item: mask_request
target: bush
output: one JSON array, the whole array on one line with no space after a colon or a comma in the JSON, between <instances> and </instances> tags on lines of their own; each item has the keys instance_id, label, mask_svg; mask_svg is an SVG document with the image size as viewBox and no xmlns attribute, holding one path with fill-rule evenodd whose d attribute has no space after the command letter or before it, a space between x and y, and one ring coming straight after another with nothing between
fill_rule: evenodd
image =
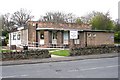
<instances>
[{"instance_id":1,"label":"bush","mask_svg":"<svg viewBox=\"0 0 120 80\"><path fill-rule=\"evenodd\" d=\"M114 38L116 43L120 43L120 31L116 32L115 33Z\"/></svg>"}]
</instances>

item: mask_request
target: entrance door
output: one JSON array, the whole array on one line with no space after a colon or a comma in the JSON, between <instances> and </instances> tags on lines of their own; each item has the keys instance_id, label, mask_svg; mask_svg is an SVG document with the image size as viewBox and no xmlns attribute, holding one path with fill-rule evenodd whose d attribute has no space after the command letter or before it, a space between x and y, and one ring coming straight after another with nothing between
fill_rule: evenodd
<instances>
[{"instance_id":1,"label":"entrance door","mask_svg":"<svg viewBox=\"0 0 120 80\"><path fill-rule=\"evenodd\" d=\"M44 45L44 31L40 31L40 45Z\"/></svg>"},{"instance_id":2,"label":"entrance door","mask_svg":"<svg viewBox=\"0 0 120 80\"><path fill-rule=\"evenodd\" d=\"M52 44L57 44L57 32L55 31L53 32L52 33Z\"/></svg>"}]
</instances>

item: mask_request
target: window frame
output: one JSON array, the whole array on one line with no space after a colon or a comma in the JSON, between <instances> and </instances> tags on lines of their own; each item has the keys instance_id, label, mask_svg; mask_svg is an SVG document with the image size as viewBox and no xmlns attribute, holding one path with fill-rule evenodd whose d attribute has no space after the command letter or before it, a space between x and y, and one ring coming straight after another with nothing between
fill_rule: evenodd
<instances>
[{"instance_id":1,"label":"window frame","mask_svg":"<svg viewBox=\"0 0 120 80\"><path fill-rule=\"evenodd\" d=\"M16 40L16 33L13 33L13 40Z\"/></svg>"},{"instance_id":2,"label":"window frame","mask_svg":"<svg viewBox=\"0 0 120 80\"><path fill-rule=\"evenodd\" d=\"M17 40L20 40L21 38L20 31L17 35Z\"/></svg>"}]
</instances>

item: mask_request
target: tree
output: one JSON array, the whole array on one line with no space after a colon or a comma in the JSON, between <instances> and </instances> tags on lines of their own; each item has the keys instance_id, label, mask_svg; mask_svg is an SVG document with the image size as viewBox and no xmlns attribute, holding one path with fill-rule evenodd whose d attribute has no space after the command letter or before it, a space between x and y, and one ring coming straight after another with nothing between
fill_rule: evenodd
<instances>
[{"instance_id":1,"label":"tree","mask_svg":"<svg viewBox=\"0 0 120 80\"><path fill-rule=\"evenodd\" d=\"M39 21L43 21L50 22L55 22L68 23L73 23L77 20L76 19L75 15L74 15L71 13L66 14L61 12L47 12L46 15L40 18Z\"/></svg>"},{"instance_id":2,"label":"tree","mask_svg":"<svg viewBox=\"0 0 120 80\"><path fill-rule=\"evenodd\" d=\"M13 29L14 28L14 24L15 24L12 20L11 22L10 13L7 13L3 15L3 24L2 29L5 31L9 31Z\"/></svg>"},{"instance_id":3,"label":"tree","mask_svg":"<svg viewBox=\"0 0 120 80\"><path fill-rule=\"evenodd\" d=\"M114 36L115 42L120 43L120 20L118 18L115 23L116 25L114 29L115 31L115 38Z\"/></svg>"},{"instance_id":4,"label":"tree","mask_svg":"<svg viewBox=\"0 0 120 80\"><path fill-rule=\"evenodd\" d=\"M76 21L76 23L81 24L83 23L81 19L82 18L77 18Z\"/></svg>"},{"instance_id":5,"label":"tree","mask_svg":"<svg viewBox=\"0 0 120 80\"><path fill-rule=\"evenodd\" d=\"M103 30L113 30L115 26L113 22L110 18L109 16L109 12L108 12L105 14L99 12L95 12L97 13L94 13L94 15L91 19L90 22L92 25L92 29Z\"/></svg>"},{"instance_id":6,"label":"tree","mask_svg":"<svg viewBox=\"0 0 120 80\"><path fill-rule=\"evenodd\" d=\"M32 19L33 17L32 15L31 17L31 12L25 9L21 9L18 11L14 12L14 14L12 14L11 19L17 26L26 26L28 21Z\"/></svg>"},{"instance_id":7,"label":"tree","mask_svg":"<svg viewBox=\"0 0 120 80\"><path fill-rule=\"evenodd\" d=\"M92 11L92 12L87 14L84 16L83 16L80 18L83 23L90 23L91 19L99 12Z\"/></svg>"},{"instance_id":8,"label":"tree","mask_svg":"<svg viewBox=\"0 0 120 80\"><path fill-rule=\"evenodd\" d=\"M120 31L120 20L118 18L115 23L115 26L114 30L116 31Z\"/></svg>"}]
</instances>

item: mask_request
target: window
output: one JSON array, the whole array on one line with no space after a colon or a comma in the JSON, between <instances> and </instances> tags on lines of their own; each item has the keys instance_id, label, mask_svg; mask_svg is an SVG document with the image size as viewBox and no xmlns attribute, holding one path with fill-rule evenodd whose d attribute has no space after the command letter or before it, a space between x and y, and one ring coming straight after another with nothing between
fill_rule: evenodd
<instances>
[{"instance_id":1,"label":"window","mask_svg":"<svg viewBox=\"0 0 120 80\"><path fill-rule=\"evenodd\" d=\"M96 34L93 34L93 37L96 37Z\"/></svg>"},{"instance_id":2,"label":"window","mask_svg":"<svg viewBox=\"0 0 120 80\"><path fill-rule=\"evenodd\" d=\"M17 38L17 40L20 40L20 33L18 33Z\"/></svg>"},{"instance_id":3,"label":"window","mask_svg":"<svg viewBox=\"0 0 120 80\"><path fill-rule=\"evenodd\" d=\"M36 22L36 28L38 28L38 24Z\"/></svg>"},{"instance_id":4,"label":"window","mask_svg":"<svg viewBox=\"0 0 120 80\"><path fill-rule=\"evenodd\" d=\"M13 40L16 40L16 35L17 34L13 33Z\"/></svg>"},{"instance_id":5,"label":"window","mask_svg":"<svg viewBox=\"0 0 120 80\"><path fill-rule=\"evenodd\" d=\"M89 32L88 37L91 37L91 34Z\"/></svg>"},{"instance_id":6,"label":"window","mask_svg":"<svg viewBox=\"0 0 120 80\"><path fill-rule=\"evenodd\" d=\"M64 44L68 44L68 31L64 31L64 37L63 35L64 43Z\"/></svg>"}]
</instances>

